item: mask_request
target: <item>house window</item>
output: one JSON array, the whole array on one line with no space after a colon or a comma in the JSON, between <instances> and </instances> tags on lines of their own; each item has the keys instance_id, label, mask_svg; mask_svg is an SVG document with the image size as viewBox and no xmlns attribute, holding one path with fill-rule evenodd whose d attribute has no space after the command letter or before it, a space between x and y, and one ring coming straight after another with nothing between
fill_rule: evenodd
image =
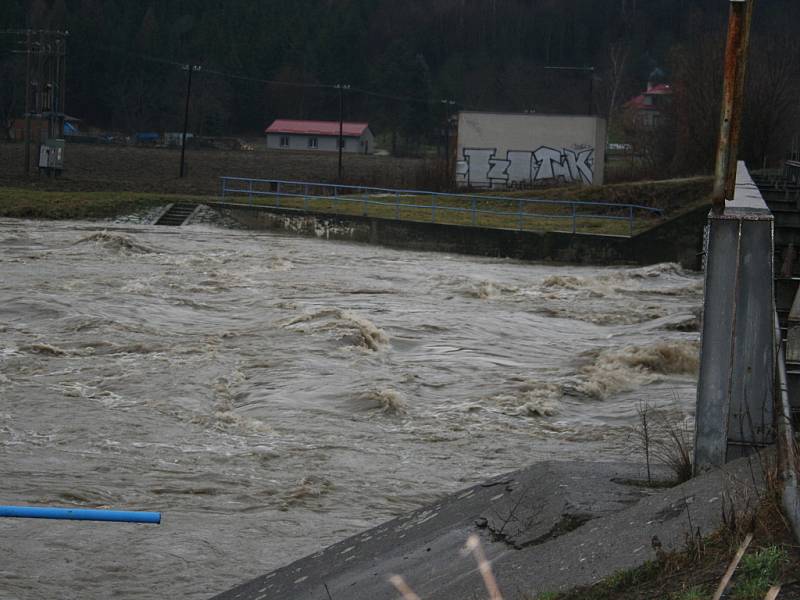
<instances>
[{"instance_id":1,"label":"house window","mask_svg":"<svg viewBox=\"0 0 800 600\"><path fill-rule=\"evenodd\" d=\"M318 148L318 138L316 137L309 137L308 140L308 147L311 148Z\"/></svg>"},{"instance_id":2,"label":"house window","mask_svg":"<svg viewBox=\"0 0 800 600\"><path fill-rule=\"evenodd\" d=\"M280 139L280 147L284 148L288 148L290 144L289 140L289 136L281 136Z\"/></svg>"}]
</instances>

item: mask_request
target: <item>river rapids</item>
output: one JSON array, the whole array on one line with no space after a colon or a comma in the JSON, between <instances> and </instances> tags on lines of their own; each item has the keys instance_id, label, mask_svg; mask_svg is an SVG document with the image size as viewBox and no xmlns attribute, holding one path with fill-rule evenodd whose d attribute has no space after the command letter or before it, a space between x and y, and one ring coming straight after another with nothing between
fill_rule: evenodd
<instances>
[{"instance_id":1,"label":"river rapids","mask_svg":"<svg viewBox=\"0 0 800 600\"><path fill-rule=\"evenodd\" d=\"M459 489L541 459L640 460L632 428L643 400L677 420L692 420L698 360L697 317L702 298L702 278L671 263L641 268L584 268L416 252L206 226L171 228L97 223L0 220L0 503L162 511L161 526L0 519L0 599L122 599L205 598Z\"/></svg>"}]
</instances>

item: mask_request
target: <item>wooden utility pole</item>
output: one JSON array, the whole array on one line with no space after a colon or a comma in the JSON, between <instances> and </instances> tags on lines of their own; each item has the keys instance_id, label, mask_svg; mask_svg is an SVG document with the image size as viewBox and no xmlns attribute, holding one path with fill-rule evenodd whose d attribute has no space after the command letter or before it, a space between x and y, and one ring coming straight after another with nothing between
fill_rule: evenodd
<instances>
[{"instance_id":1,"label":"wooden utility pole","mask_svg":"<svg viewBox=\"0 0 800 600\"><path fill-rule=\"evenodd\" d=\"M185 157L186 141L188 133L188 127L190 100L191 96L192 77L193 71L200 71L201 67L198 65L193 65L189 64L184 66L184 70L188 71L187 91L186 96L183 133L182 138L180 168L179 177L183 178L185 174Z\"/></svg>"},{"instance_id":2,"label":"wooden utility pole","mask_svg":"<svg viewBox=\"0 0 800 600\"><path fill-rule=\"evenodd\" d=\"M0 35L10 35L16 37L18 42L25 49L13 50L11 54L25 54L25 93L24 132L24 171L27 175L31 169L31 145L33 141L32 122L34 115L39 120L47 118L47 138L52 139L60 137L63 133L65 118L64 108L65 104L66 42L69 31L21 29L23 30L0 30ZM58 154L59 166L55 169L60 170L60 163L63 159L63 144ZM41 138L42 127L37 127L37 139Z\"/></svg>"},{"instance_id":3,"label":"wooden utility pole","mask_svg":"<svg viewBox=\"0 0 800 600\"><path fill-rule=\"evenodd\" d=\"M25 90L25 170L26 175L30 172L30 154L31 132L31 65L32 43L32 34L31 30L27 30L26 35L26 67Z\"/></svg>"},{"instance_id":4,"label":"wooden utility pole","mask_svg":"<svg viewBox=\"0 0 800 600\"><path fill-rule=\"evenodd\" d=\"M744 100L745 82L753 9L755 0L730 0L730 10L727 45L725 55L723 95L720 134L717 151L714 188L712 197L714 211L720 213L724 211L726 200L732 200L734 196L740 135Z\"/></svg>"},{"instance_id":5,"label":"wooden utility pole","mask_svg":"<svg viewBox=\"0 0 800 600\"><path fill-rule=\"evenodd\" d=\"M338 149L338 176L337 181L341 184L343 175L343 154L344 138L343 134L344 90L350 89L349 85L336 84L335 88L339 91L339 126Z\"/></svg>"},{"instance_id":6,"label":"wooden utility pole","mask_svg":"<svg viewBox=\"0 0 800 600\"><path fill-rule=\"evenodd\" d=\"M445 180L448 187L451 183L450 139L451 117L451 109L456 103L455 101L443 99L441 102L445 107L444 149L445 167Z\"/></svg>"}]
</instances>

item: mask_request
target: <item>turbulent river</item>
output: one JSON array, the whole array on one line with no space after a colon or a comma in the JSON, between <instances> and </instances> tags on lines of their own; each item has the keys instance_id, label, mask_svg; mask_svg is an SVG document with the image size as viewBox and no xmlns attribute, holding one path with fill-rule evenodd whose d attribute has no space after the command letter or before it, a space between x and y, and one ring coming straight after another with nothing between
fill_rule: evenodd
<instances>
[{"instance_id":1,"label":"turbulent river","mask_svg":"<svg viewBox=\"0 0 800 600\"><path fill-rule=\"evenodd\" d=\"M163 511L162 526L0 519L0 599L122 599L205 598L489 476L545 459L620 460L637 453L633 428L642 400L678 421L692 418L698 357L697 313L702 299L702 278L670 264L641 268L583 268L415 252L205 226L170 228L90 223L0 221L0 503Z\"/></svg>"}]
</instances>

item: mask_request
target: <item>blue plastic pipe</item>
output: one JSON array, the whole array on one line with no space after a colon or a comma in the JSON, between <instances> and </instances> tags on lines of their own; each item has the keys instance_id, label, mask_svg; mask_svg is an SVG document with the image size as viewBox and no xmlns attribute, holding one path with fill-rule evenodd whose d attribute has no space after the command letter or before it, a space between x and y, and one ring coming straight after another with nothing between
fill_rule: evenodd
<instances>
[{"instance_id":1,"label":"blue plastic pipe","mask_svg":"<svg viewBox=\"0 0 800 600\"><path fill-rule=\"evenodd\" d=\"M7 506L0 506L0 517L52 519L136 523L161 524L161 513L151 512L118 511L110 510L50 508Z\"/></svg>"}]
</instances>

